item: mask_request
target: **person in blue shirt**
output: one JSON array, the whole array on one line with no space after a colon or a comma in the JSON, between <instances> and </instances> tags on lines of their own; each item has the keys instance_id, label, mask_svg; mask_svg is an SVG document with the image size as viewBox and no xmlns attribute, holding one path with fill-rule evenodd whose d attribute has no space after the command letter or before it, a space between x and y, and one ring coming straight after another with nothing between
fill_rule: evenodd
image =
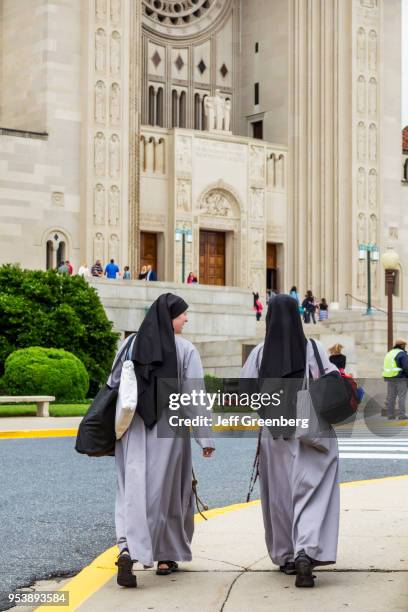
<instances>
[{"instance_id":1,"label":"person in blue shirt","mask_svg":"<svg viewBox=\"0 0 408 612\"><path fill-rule=\"evenodd\" d=\"M109 264L106 265L104 275L109 279L116 279L117 275L120 274L120 270L118 265L114 263L114 259L111 259Z\"/></svg>"}]
</instances>

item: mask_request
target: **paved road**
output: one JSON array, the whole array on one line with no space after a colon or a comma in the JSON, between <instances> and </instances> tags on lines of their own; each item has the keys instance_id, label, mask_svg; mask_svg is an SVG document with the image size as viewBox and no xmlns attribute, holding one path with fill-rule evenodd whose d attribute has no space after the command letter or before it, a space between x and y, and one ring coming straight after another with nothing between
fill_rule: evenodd
<instances>
[{"instance_id":1,"label":"paved road","mask_svg":"<svg viewBox=\"0 0 408 612\"><path fill-rule=\"evenodd\" d=\"M43 439L0 440L0 466L1 511L0 532L0 610L8 609L6 594L19 586L28 585L36 580L64 574L75 574L96 556L114 543L114 497L115 485L114 462L112 458L91 459L78 454L73 450L74 438L47 438ZM256 438L244 438L237 440L223 438L217 441L217 451L213 459L200 459L198 447L194 444L194 461L201 495L211 508L244 501L246 494L256 443ZM370 439L364 438L357 440L340 440L341 457L340 474L342 481L356 480L407 473L408 457L407 437ZM259 497L256 488L253 498Z\"/></svg>"}]
</instances>

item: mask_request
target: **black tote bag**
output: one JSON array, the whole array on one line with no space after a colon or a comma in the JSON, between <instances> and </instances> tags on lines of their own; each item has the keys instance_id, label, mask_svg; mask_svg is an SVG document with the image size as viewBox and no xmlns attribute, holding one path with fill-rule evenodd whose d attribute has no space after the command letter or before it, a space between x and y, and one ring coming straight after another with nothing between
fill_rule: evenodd
<instances>
[{"instance_id":1,"label":"black tote bag","mask_svg":"<svg viewBox=\"0 0 408 612\"><path fill-rule=\"evenodd\" d=\"M319 369L320 377L311 381L310 386L310 393L314 408L318 415L328 423L332 425L337 424L346 420L356 414L355 410L352 405L352 396L353 392L349 383L336 371L326 374L316 344L313 339L310 339Z\"/></svg>"},{"instance_id":2,"label":"black tote bag","mask_svg":"<svg viewBox=\"0 0 408 612\"><path fill-rule=\"evenodd\" d=\"M118 388L112 388L105 384L97 394L87 412L80 423L75 446L77 452L91 456L97 457L109 455L113 457L115 449L115 423L116 401L118 393Z\"/></svg>"}]
</instances>

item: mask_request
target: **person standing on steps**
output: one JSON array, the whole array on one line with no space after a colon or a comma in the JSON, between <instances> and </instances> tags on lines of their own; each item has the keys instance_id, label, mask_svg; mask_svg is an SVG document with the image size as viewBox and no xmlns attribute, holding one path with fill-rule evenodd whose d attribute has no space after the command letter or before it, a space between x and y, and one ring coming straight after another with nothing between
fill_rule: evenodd
<instances>
[{"instance_id":1,"label":"person standing on steps","mask_svg":"<svg viewBox=\"0 0 408 612\"><path fill-rule=\"evenodd\" d=\"M267 427L261 427L259 445L259 470L261 499L267 549L273 563L280 566L280 570L286 574L296 574L295 586L300 587L314 587L313 568L319 565L327 565L336 563L340 504L338 479L339 459L337 439L332 428L328 426L327 434L316 443L307 442L293 437L278 437ZM313 378L319 378L320 372L311 341L305 337L296 300L286 295L278 295L273 300L273 306L268 306L265 340L252 350L241 372L241 378L265 380L281 379L279 385L285 384L286 379L303 379L307 363ZM315 343L326 373L337 370L336 366L330 362L320 342Z\"/></svg>"},{"instance_id":2,"label":"person standing on steps","mask_svg":"<svg viewBox=\"0 0 408 612\"><path fill-rule=\"evenodd\" d=\"M399 412L398 420L404 420L408 418L405 407L407 391L408 377L408 355L406 351L407 341L402 338L397 338L394 345L393 349L386 354L384 359L383 376L387 384L387 395L385 405L387 413L387 418L391 420L395 419L395 405L397 399Z\"/></svg>"},{"instance_id":3,"label":"person standing on steps","mask_svg":"<svg viewBox=\"0 0 408 612\"><path fill-rule=\"evenodd\" d=\"M157 575L168 575L178 569L177 561L191 561L191 544L194 528L194 503L195 483L192 478L192 461L189 427L185 428L183 435L176 435L169 425L168 417L177 414L169 410L169 392L163 395L156 392L160 379L174 380L180 393L189 393L198 386L204 390L204 376L199 353L192 343L180 336L186 322L188 305L181 297L168 293L160 296L151 306L136 335L130 336L116 356L108 383L112 387L118 387L124 358L133 360L138 388L137 407L129 428L116 443L115 454L117 485L115 516L117 543L120 550L116 564L118 568L117 581L120 586L137 587L136 577L133 573L133 563L137 561L150 568L157 561ZM211 427L204 426L192 428L196 441L202 449L203 457L211 457L215 447L211 435ZM198 416L201 407L184 407L188 416ZM208 414L205 408L201 412Z\"/></svg>"}]
</instances>

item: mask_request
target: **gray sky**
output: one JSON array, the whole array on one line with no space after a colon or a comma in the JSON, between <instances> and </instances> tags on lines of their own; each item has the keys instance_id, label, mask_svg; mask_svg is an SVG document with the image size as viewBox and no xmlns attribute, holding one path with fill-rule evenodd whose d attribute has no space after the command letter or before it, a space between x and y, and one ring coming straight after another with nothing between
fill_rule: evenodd
<instances>
[{"instance_id":1,"label":"gray sky","mask_svg":"<svg viewBox=\"0 0 408 612\"><path fill-rule=\"evenodd\" d=\"M402 75L402 126L408 125L408 0L402 0Z\"/></svg>"}]
</instances>

